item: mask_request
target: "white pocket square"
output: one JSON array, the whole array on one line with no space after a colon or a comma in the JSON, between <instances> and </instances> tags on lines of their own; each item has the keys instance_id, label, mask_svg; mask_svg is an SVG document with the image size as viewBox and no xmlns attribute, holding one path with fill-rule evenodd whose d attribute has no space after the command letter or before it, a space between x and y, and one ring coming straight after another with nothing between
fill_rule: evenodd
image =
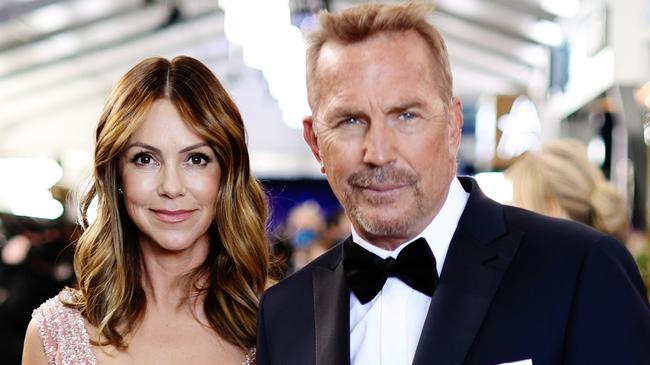
<instances>
[{"instance_id":1,"label":"white pocket square","mask_svg":"<svg viewBox=\"0 0 650 365\"><path fill-rule=\"evenodd\" d=\"M533 365L532 359L524 359L526 360L522 360L513 362L504 363L496 364L499 365Z\"/></svg>"}]
</instances>

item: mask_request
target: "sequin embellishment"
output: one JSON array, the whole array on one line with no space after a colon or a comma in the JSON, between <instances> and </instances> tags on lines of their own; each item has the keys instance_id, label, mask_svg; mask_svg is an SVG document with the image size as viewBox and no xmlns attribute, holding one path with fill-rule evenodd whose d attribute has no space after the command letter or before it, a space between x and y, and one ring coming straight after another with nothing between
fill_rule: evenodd
<instances>
[{"instance_id":1,"label":"sequin embellishment","mask_svg":"<svg viewBox=\"0 0 650 365\"><path fill-rule=\"evenodd\" d=\"M69 290L63 290L59 295L48 300L33 312L48 362L52 365L96 365L97 361L89 343L89 336L86 330L84 320L79 311L64 306L60 300L70 301L72 294Z\"/></svg>"},{"instance_id":2,"label":"sequin embellishment","mask_svg":"<svg viewBox=\"0 0 650 365\"><path fill-rule=\"evenodd\" d=\"M72 294L69 289L64 289L55 297L48 300L35 310L32 315L35 319L48 363L52 365L97 365L97 360L90 344L89 336L85 326L85 321L78 310L66 307L62 304L62 300L68 303L72 298ZM253 346L246 354L246 358L241 365L255 365L256 350Z\"/></svg>"},{"instance_id":3,"label":"sequin embellishment","mask_svg":"<svg viewBox=\"0 0 650 365\"><path fill-rule=\"evenodd\" d=\"M246 355L246 357L242 365L253 365L255 364L256 354L256 349L257 348L254 347L250 348Z\"/></svg>"}]
</instances>

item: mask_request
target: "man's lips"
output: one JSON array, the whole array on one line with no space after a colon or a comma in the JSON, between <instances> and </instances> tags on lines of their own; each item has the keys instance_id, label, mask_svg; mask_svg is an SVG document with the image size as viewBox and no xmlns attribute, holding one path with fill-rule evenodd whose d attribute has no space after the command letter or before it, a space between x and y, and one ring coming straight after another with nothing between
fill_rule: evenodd
<instances>
[{"instance_id":1,"label":"man's lips","mask_svg":"<svg viewBox=\"0 0 650 365\"><path fill-rule=\"evenodd\" d=\"M384 192L389 192L400 189L406 186L407 185L401 184L371 184L369 185L357 186L357 188L367 190L369 190L373 192L383 193Z\"/></svg>"},{"instance_id":2,"label":"man's lips","mask_svg":"<svg viewBox=\"0 0 650 365\"><path fill-rule=\"evenodd\" d=\"M151 209L151 210L157 218L163 222L168 223L179 223L184 221L188 219L196 210L175 210L155 209Z\"/></svg>"}]
</instances>

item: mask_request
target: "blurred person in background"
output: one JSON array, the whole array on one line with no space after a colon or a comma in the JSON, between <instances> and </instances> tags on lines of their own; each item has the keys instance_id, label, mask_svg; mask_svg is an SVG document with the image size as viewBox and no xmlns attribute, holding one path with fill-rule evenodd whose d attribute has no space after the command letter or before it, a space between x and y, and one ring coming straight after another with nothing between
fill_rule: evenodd
<instances>
[{"instance_id":1,"label":"blurred person in background","mask_svg":"<svg viewBox=\"0 0 650 365\"><path fill-rule=\"evenodd\" d=\"M325 219L325 214L317 202L309 200L296 205L291 208L282 228L273 245L274 263L271 267L274 271L273 275L274 279L282 279L313 260L346 238L350 233L351 225L343 210L339 209Z\"/></svg>"},{"instance_id":2,"label":"blurred person in background","mask_svg":"<svg viewBox=\"0 0 650 365\"><path fill-rule=\"evenodd\" d=\"M293 248L292 267L294 271L301 268L310 262L323 251L320 247L323 233L325 228L325 218L323 210L317 202L312 200L308 200L292 207L287 216L285 231L285 235Z\"/></svg>"},{"instance_id":3,"label":"blurred person in background","mask_svg":"<svg viewBox=\"0 0 650 365\"><path fill-rule=\"evenodd\" d=\"M74 268L78 284L76 289L66 289L34 311L26 336L23 357L23 364L115 364L120 363L155 364L250 364L254 362L255 320L259 297L267 283L268 248L265 231L267 204L261 187L251 174L243 122L236 106L213 73L203 64L192 58L180 56L173 59L149 58L137 64L120 79L107 100L96 131L93 183L82 199L80 212L83 232L75 247ZM89 208L94 198L98 203L96 220L88 222Z\"/></svg>"},{"instance_id":4,"label":"blurred person in background","mask_svg":"<svg viewBox=\"0 0 650 365\"><path fill-rule=\"evenodd\" d=\"M589 160L586 146L583 142L573 139L561 139L544 144L540 150L528 152L506 170L506 176L512 184L512 205L554 217L574 220L590 226L616 238L627 247L635 257L647 289L650 289L650 274L648 270L648 241L646 237L631 231L629 215L623 197L607 179L602 171Z\"/></svg>"},{"instance_id":5,"label":"blurred person in background","mask_svg":"<svg viewBox=\"0 0 650 365\"><path fill-rule=\"evenodd\" d=\"M589 160L586 147L581 141L572 139L562 139L547 143L540 150L529 152L507 169L506 176L512 184L512 205L554 217L569 219L586 224L612 236L625 244L629 231L629 219L624 199L605 177L602 171Z\"/></svg>"},{"instance_id":6,"label":"blurred person in background","mask_svg":"<svg viewBox=\"0 0 650 365\"><path fill-rule=\"evenodd\" d=\"M342 208L339 208L326 219L326 227L322 235L321 246L322 254L337 244L345 240L351 233L351 225L350 221Z\"/></svg>"},{"instance_id":7,"label":"blurred person in background","mask_svg":"<svg viewBox=\"0 0 650 365\"><path fill-rule=\"evenodd\" d=\"M258 319L257 365L370 364L410 365L441 364L483 365L508 363L546 365L650 364L650 306L637 268L628 251L612 237L575 222L551 218L522 209L497 203L485 196L474 179L455 175L463 120L461 100L452 95L452 79L445 42L431 22L431 6L421 1L401 4L363 4L334 13L320 12L318 29L310 35L307 56L307 91L312 114L303 120L303 135L352 224L352 236L291 276L268 289L262 299Z\"/></svg>"}]
</instances>

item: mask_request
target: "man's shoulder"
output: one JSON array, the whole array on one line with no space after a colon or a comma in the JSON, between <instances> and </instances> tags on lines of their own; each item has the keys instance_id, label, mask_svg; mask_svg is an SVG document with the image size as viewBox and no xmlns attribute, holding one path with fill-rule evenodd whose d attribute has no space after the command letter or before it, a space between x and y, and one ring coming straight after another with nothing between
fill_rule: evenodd
<instances>
[{"instance_id":1,"label":"man's shoulder","mask_svg":"<svg viewBox=\"0 0 650 365\"><path fill-rule=\"evenodd\" d=\"M584 245L588 242L596 241L608 236L586 225L566 219L553 218L513 206L497 202L484 195L474 179L466 177L457 177L464 188L470 195L460 220L457 229L481 241L490 241L505 234L520 233L527 243L543 242L547 245L569 241L577 245Z\"/></svg>"},{"instance_id":2,"label":"man's shoulder","mask_svg":"<svg viewBox=\"0 0 650 365\"><path fill-rule=\"evenodd\" d=\"M523 209L507 205L503 205L503 209L506 225L509 232L521 232L525 242L532 245L539 244L562 251L569 250L574 251L585 252L596 247L607 250L613 247L616 251L624 245L612 237L589 226L578 222L567 219L556 218L547 216Z\"/></svg>"},{"instance_id":3,"label":"man's shoulder","mask_svg":"<svg viewBox=\"0 0 650 365\"><path fill-rule=\"evenodd\" d=\"M315 259L307 265L279 282L268 289L264 296L267 297L291 297L295 298L296 295L303 295L308 294L311 298L313 285L312 278L314 270L325 269L333 270L340 263L342 255L342 242L332 248Z\"/></svg>"},{"instance_id":4,"label":"man's shoulder","mask_svg":"<svg viewBox=\"0 0 650 365\"><path fill-rule=\"evenodd\" d=\"M595 239L606 235L587 225L568 219L557 218L548 216L524 209L507 205L503 205L504 216L509 230L515 230L519 229L527 231L552 234L590 237Z\"/></svg>"}]
</instances>

